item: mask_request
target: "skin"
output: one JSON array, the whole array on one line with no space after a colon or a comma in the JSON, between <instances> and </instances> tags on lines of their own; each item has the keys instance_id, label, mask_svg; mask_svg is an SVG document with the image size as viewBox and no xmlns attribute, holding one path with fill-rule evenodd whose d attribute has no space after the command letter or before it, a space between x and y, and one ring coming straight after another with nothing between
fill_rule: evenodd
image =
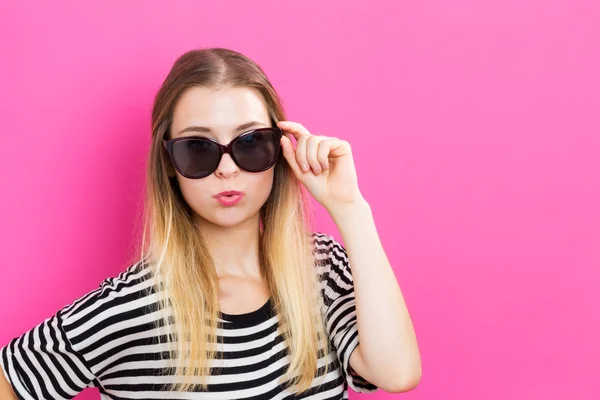
<instances>
[{"instance_id":1,"label":"skin","mask_svg":"<svg viewBox=\"0 0 600 400\"><path fill-rule=\"evenodd\" d=\"M170 176L176 176L184 198L194 212L194 219L207 238L210 251L213 256L219 280L219 298L221 311L231 314L245 313L257 309L267 301L269 292L259 267L259 211L267 199L273 186L274 168L256 173L244 171L235 164L229 154L224 154L215 172L205 179L187 179L174 170L169 171ZM251 129L272 126L264 99L256 89L235 87L218 90L205 87L192 87L185 92L176 105L171 129L172 137L199 136L212 138L223 144L227 144L236 137ZM232 207L224 207L213 196L225 190L237 190L246 193L241 202ZM200 130L193 127L209 128Z\"/></svg>"},{"instance_id":2,"label":"skin","mask_svg":"<svg viewBox=\"0 0 600 400\"><path fill-rule=\"evenodd\" d=\"M5 400L18 400L18 399L4 375L4 373L0 373L0 399Z\"/></svg>"},{"instance_id":3,"label":"skin","mask_svg":"<svg viewBox=\"0 0 600 400\"><path fill-rule=\"evenodd\" d=\"M282 139L283 152L295 175L313 196L328 212L343 238L353 276L358 330L360 342L350 356L349 363L358 374L385 391L393 393L410 391L417 386L421 378L421 360L413 324L394 272L386 255L377 231L371 209L359 190L350 144L344 140L311 134L302 124L290 121L281 121L277 124L287 133ZM292 144L291 137L297 141L296 149Z\"/></svg>"},{"instance_id":4,"label":"skin","mask_svg":"<svg viewBox=\"0 0 600 400\"><path fill-rule=\"evenodd\" d=\"M385 391L393 393L410 391L417 386L421 378L421 361L414 328L396 277L380 241L370 207L359 190L350 144L341 139L311 134L303 125L290 121L279 121L278 126L286 132L281 141L283 154L296 176L314 198L327 210L342 236L352 269L360 343L352 353L349 362L356 372ZM269 293L259 269L259 211L271 191L273 180L273 169L258 173L249 173L238 168L228 154L224 155L216 171L208 177L195 180L186 179L173 170L167 172L172 176L176 176L184 197L194 212L195 220L207 235L209 248L213 256L219 279L219 299L221 311L231 314L246 313L257 309L266 302ZM173 137L184 135L205 135L225 144L241 133L255 127L270 126L267 109L260 92L247 88L228 88L216 91L210 88L197 87L187 90L176 106L172 128ZM235 207L223 207L211 196L225 190L240 190L247 194ZM0 399L16 399L4 377L0 373ZM210 132L180 132L189 126L203 126L210 128ZM235 128L252 121L258 123L240 130Z\"/></svg>"},{"instance_id":5,"label":"skin","mask_svg":"<svg viewBox=\"0 0 600 400\"><path fill-rule=\"evenodd\" d=\"M280 121L277 125L285 131L281 141L283 154L296 176L309 192L329 213L343 237L353 272L360 343L352 353L349 362L356 372L385 391L402 392L410 390L418 384L421 374L420 357L412 322L392 268L387 258L376 230L370 207L360 192L350 144L337 138L311 134L302 124L290 121ZM250 312L257 309L266 302L269 292L259 271L258 252L259 224L259 211L270 193L273 181L273 169L258 173L250 173L239 169L228 155L224 155L216 172L206 178L194 180L186 179L175 172L185 199L196 214L196 221L207 235L219 278L219 299L221 310L230 314ZM187 127L200 125L210 128L210 136L225 145L244 130L235 130L240 125L255 121L260 123L255 127L268 126L269 120L266 105L260 93L251 88L228 88L216 91L210 88L197 88L188 90L176 106L172 131L176 135ZM234 207L224 208L211 196L224 190L240 190L246 192L244 199Z\"/></svg>"}]
</instances>

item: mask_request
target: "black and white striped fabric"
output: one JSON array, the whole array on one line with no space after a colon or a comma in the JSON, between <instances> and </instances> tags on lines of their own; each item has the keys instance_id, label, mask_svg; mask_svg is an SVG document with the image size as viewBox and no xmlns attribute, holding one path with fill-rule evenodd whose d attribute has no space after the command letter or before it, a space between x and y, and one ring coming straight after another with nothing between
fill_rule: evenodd
<instances>
[{"instance_id":1,"label":"black and white striped fabric","mask_svg":"<svg viewBox=\"0 0 600 400\"><path fill-rule=\"evenodd\" d=\"M158 342L158 336L164 334L156 322L159 318L153 306L158 299L153 291L150 269L138 262L117 276L106 279L97 289L84 295L35 327L13 340L0 350L1 367L19 399L70 399L87 387L98 387L101 399L297 399L278 380L288 364L287 349L278 329L278 318L269 302L252 313L232 315L221 313L223 327L216 332L223 337L223 357L210 363L218 372L210 376L208 392L167 392L163 385L175 382L174 377L160 374L168 360L161 360L161 353L168 351L167 344ZM350 355L359 343L352 275L345 249L329 235L314 232L313 239L317 261L316 265L326 308L328 335L336 350L328 359L320 358L319 368L328 363L333 367L325 377L319 371L310 390L302 394L302 398L319 399L348 399L348 386L358 392L373 392L379 388L357 374L349 365Z\"/></svg>"}]
</instances>

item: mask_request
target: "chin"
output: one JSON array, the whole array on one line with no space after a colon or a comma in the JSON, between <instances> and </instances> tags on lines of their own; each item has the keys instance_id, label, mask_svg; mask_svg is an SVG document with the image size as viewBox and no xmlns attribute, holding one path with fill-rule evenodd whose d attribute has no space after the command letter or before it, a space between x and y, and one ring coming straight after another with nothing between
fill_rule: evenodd
<instances>
[{"instance_id":1,"label":"chin","mask_svg":"<svg viewBox=\"0 0 600 400\"><path fill-rule=\"evenodd\" d=\"M205 216L200 216L201 219L206 221L214 225L225 228L234 227L243 223L252 217L246 213L238 212L229 212L227 213L218 213L217 215Z\"/></svg>"},{"instance_id":2,"label":"chin","mask_svg":"<svg viewBox=\"0 0 600 400\"><path fill-rule=\"evenodd\" d=\"M213 222L213 225L214 224L220 227L227 228L231 228L237 226L241 224L246 220L243 219L221 219Z\"/></svg>"}]
</instances>

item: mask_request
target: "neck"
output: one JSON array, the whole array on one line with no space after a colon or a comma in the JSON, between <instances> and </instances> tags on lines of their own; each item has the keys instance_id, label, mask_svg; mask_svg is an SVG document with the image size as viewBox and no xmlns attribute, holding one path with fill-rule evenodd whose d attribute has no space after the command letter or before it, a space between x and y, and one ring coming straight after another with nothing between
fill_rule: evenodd
<instances>
[{"instance_id":1,"label":"neck","mask_svg":"<svg viewBox=\"0 0 600 400\"><path fill-rule=\"evenodd\" d=\"M249 219L238 225L227 227L216 225L206 220L199 218L198 224L214 261L216 270L219 277L231 276L261 278L259 253L260 239L260 234L259 216L258 215Z\"/></svg>"}]
</instances>

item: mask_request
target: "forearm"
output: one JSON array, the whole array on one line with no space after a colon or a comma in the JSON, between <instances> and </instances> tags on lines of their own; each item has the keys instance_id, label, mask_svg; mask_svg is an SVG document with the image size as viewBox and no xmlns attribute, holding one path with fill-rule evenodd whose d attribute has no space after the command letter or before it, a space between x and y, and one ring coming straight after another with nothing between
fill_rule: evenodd
<instances>
[{"instance_id":1,"label":"forearm","mask_svg":"<svg viewBox=\"0 0 600 400\"><path fill-rule=\"evenodd\" d=\"M371 373L411 385L420 379L421 371L421 362L414 328L402 293L390 264L380 241L370 207L365 201L359 204L331 210L330 213L342 236L349 260L353 277L356 302L357 321L362 355L365 363Z\"/></svg>"}]
</instances>

